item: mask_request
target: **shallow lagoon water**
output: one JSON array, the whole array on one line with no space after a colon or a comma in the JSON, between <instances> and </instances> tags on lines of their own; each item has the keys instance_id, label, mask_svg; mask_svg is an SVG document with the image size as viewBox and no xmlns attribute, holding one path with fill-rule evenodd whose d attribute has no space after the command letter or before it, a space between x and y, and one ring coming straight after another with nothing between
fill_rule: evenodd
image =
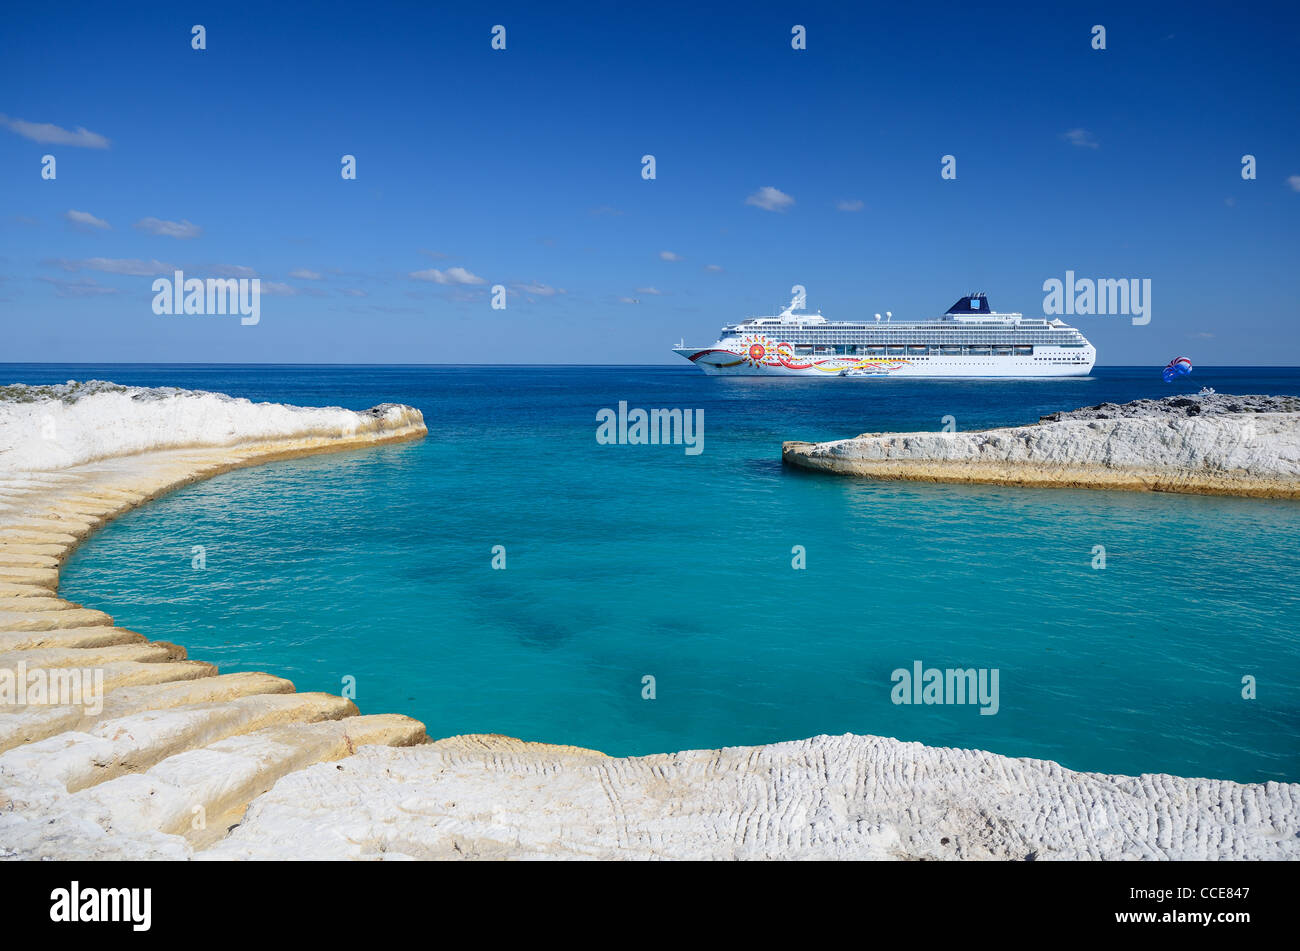
<instances>
[{"instance_id":1,"label":"shallow lagoon water","mask_svg":"<svg viewBox=\"0 0 1300 951\"><path fill-rule=\"evenodd\" d=\"M362 408L387 400L422 409L431 435L419 443L294 460L221 475L132 511L90 538L65 567L63 596L110 612L121 625L179 643L225 670L265 670L291 678L300 690L340 691L352 676L362 712L403 712L424 720L432 736L488 731L627 754L772 742L823 733L865 733L1056 760L1073 769L1300 782L1299 505L1287 502L1150 494L865 482L787 470L779 462L782 439L834 439L866 431L939 429L946 414L962 429L1028 422L1057 409L1214 387L1221 392L1300 393L1300 370L1204 370L1170 386L1153 370L1099 369L1092 379L1053 381L726 380L690 368L434 367L8 367L5 378L37 383L89 378L217 390L260 400ZM625 399L632 407L704 409L704 452L689 456L681 446L604 446L595 442L596 411ZM901 705L891 702L891 673L919 661L927 667L997 668L1000 709L990 717L973 705ZM1258 699L1242 699L1242 677L1258 677ZM505 546L507 570L491 569L495 545ZM1105 545L1106 569L1093 569L1094 545ZM794 545L805 549L807 569L792 569ZM642 699L644 676L655 677L655 700ZM194 545L205 548L206 568L192 568Z\"/></svg>"}]
</instances>

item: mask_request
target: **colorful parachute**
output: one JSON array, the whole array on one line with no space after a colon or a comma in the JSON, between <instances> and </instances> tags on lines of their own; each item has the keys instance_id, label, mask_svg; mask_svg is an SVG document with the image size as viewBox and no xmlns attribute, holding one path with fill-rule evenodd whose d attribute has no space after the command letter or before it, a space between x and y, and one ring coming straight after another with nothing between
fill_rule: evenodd
<instances>
[{"instance_id":1,"label":"colorful parachute","mask_svg":"<svg viewBox=\"0 0 1300 951\"><path fill-rule=\"evenodd\" d=\"M1163 379L1166 383L1171 382L1177 377L1188 375L1192 372L1192 364L1189 358L1184 356L1180 356L1171 361L1162 372Z\"/></svg>"}]
</instances>

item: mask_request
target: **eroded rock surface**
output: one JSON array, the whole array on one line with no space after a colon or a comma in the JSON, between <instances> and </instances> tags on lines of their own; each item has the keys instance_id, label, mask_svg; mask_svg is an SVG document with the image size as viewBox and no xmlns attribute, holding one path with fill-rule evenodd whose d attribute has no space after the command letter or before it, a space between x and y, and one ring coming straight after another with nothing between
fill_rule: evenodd
<instances>
[{"instance_id":1,"label":"eroded rock surface","mask_svg":"<svg viewBox=\"0 0 1300 951\"><path fill-rule=\"evenodd\" d=\"M821 443L785 442L783 461L803 468L883 479L1159 491L1300 499L1300 412L1273 410L1300 403L1291 397L1238 397L1217 395L1103 405L1047 416L1038 424L968 432L868 433L849 439Z\"/></svg>"},{"instance_id":2,"label":"eroded rock surface","mask_svg":"<svg viewBox=\"0 0 1300 951\"><path fill-rule=\"evenodd\" d=\"M1074 772L1048 761L1009 758L982 751L936 748L879 737L844 735L768 745L624 758L490 737L465 737L404 749L367 749L346 760L293 773L255 802L238 828L201 858L333 858L934 859L1037 859L1300 858L1300 785L1251 785L1159 775L1130 777Z\"/></svg>"},{"instance_id":3,"label":"eroded rock surface","mask_svg":"<svg viewBox=\"0 0 1300 951\"><path fill-rule=\"evenodd\" d=\"M290 771L351 755L366 744L408 744L425 740L423 724L399 715L361 717L351 701L320 694L295 695L291 682L257 672L220 675L214 665L187 657L184 648L115 626L110 615L66 601L57 595L58 569L76 544L109 519L149 499L216 473L269 460L420 438L426 431L419 411L392 403L362 412L256 404L215 394L124 387L96 382L45 387L0 387L0 858L182 858L225 835L249 803ZM18 677L32 688L17 692Z\"/></svg>"},{"instance_id":4,"label":"eroded rock surface","mask_svg":"<svg viewBox=\"0 0 1300 951\"><path fill-rule=\"evenodd\" d=\"M1300 397L1263 395L1235 395L1206 393L1172 396L1157 400L1143 399L1121 404L1106 402L1074 410L1059 412L1040 417L1040 421L1052 422L1070 419L1096 419L1162 417L1186 417L1251 413L1300 413Z\"/></svg>"}]
</instances>

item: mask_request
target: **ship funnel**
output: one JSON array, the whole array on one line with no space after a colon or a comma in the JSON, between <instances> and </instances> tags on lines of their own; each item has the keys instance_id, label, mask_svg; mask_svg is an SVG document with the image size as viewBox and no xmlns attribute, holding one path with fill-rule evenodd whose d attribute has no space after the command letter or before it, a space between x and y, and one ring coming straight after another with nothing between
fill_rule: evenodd
<instances>
[{"instance_id":1,"label":"ship funnel","mask_svg":"<svg viewBox=\"0 0 1300 951\"><path fill-rule=\"evenodd\" d=\"M960 299L950 307L946 313L951 315L988 314L992 312L984 293L973 293Z\"/></svg>"}]
</instances>

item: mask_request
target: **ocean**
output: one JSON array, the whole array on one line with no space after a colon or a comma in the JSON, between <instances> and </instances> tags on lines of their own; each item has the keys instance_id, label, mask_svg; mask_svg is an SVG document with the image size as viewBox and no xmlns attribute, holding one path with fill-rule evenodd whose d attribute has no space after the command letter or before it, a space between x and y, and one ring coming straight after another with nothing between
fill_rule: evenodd
<instances>
[{"instance_id":1,"label":"ocean","mask_svg":"<svg viewBox=\"0 0 1300 951\"><path fill-rule=\"evenodd\" d=\"M824 440L874 431L966 429L1031 422L1053 410L1199 390L1300 395L1300 368L1203 368L1169 385L1155 368L1099 368L1090 379L1019 381L822 380L717 378L683 367L66 366L0 365L5 383L91 379L205 389L261 400L361 409L388 400L421 408L430 432L423 442L292 460L219 475L130 512L95 534L65 565L62 596L111 613L120 625L181 645L225 671L264 670L292 679L300 691L354 692L363 713L402 712L425 721L431 736L489 732L625 755L764 743L849 732L1054 760L1076 770L1300 782L1300 506L1296 502L1115 492L880 483L788 470L779 462L783 439ZM603 444L596 439L598 411L628 408L703 410L702 452L679 445ZM997 672L996 713L988 703L896 703L895 671L931 668Z\"/></svg>"}]
</instances>

